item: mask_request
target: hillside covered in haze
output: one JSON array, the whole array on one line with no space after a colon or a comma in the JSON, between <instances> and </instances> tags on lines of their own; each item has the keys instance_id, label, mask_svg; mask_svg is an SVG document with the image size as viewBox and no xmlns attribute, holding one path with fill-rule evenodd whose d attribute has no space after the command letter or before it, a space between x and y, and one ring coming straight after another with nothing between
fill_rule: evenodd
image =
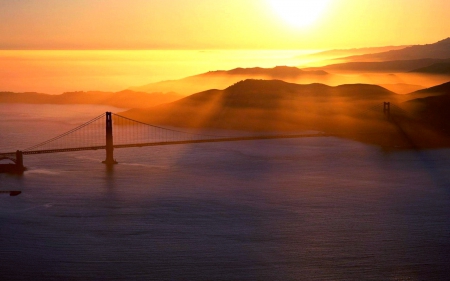
<instances>
[{"instance_id":1,"label":"hillside covered in haze","mask_svg":"<svg viewBox=\"0 0 450 281\"><path fill-rule=\"evenodd\" d=\"M375 52L356 56L346 57L335 59L341 63L334 63L319 67L305 67L279 66L272 68L263 68L259 67L212 71L175 80L163 81L131 88L131 90L142 92L175 92L185 96L210 89L223 89L239 81L248 79L281 80L292 83L303 84L320 83L332 86L360 83L382 85L397 93L402 94L444 83L450 79L449 61L450 57L450 38L431 44L423 45L369 48L342 50L332 50L304 56L305 57L336 56L351 53Z\"/></svg>"},{"instance_id":2,"label":"hillside covered in haze","mask_svg":"<svg viewBox=\"0 0 450 281\"><path fill-rule=\"evenodd\" d=\"M398 95L376 85L355 84L332 87L322 84L301 85L277 80L246 80L237 83L223 90L210 90L201 92L169 104L165 104L149 109L133 109L119 114L148 123L180 127L199 128L214 128L256 131L292 131L313 130L339 134L358 139L364 138L370 142L364 134L368 132L373 135L381 131L390 130L383 118L382 107L383 101L394 101ZM372 142L382 141L377 137Z\"/></svg>"},{"instance_id":3,"label":"hillside covered in haze","mask_svg":"<svg viewBox=\"0 0 450 281\"><path fill-rule=\"evenodd\" d=\"M303 70L316 71L320 70L328 72L333 79L328 79L331 81L341 80L341 83L364 83L380 85L399 94L404 94L450 81L450 37L435 43L424 45L415 45L402 48L392 49L386 51L346 57L341 57L334 60L340 63L333 63L319 67L312 67L306 68ZM366 50L376 50L376 48L370 48Z\"/></svg>"},{"instance_id":4,"label":"hillside covered in haze","mask_svg":"<svg viewBox=\"0 0 450 281\"><path fill-rule=\"evenodd\" d=\"M406 103L402 106L402 99L412 99L411 103L418 103L413 94L400 96L376 85L358 84L343 85L332 87L322 84L301 85L277 80L246 80L237 83L223 90L210 90L201 92L171 103L148 109L134 109L121 113L121 115L148 123L170 126L193 128L214 128L253 131L282 131L295 132L307 130L321 131L339 136L386 147L413 148L444 146L450 144L448 136L438 129L434 123L447 121L442 105L440 111L435 110L438 103L426 102L436 113L432 123L420 118L417 110L413 109ZM383 114L383 105L385 101L390 101L393 109L390 122ZM448 89L448 85L443 85L438 89L442 92ZM449 95L443 95L442 100L450 102Z\"/></svg>"}]
</instances>

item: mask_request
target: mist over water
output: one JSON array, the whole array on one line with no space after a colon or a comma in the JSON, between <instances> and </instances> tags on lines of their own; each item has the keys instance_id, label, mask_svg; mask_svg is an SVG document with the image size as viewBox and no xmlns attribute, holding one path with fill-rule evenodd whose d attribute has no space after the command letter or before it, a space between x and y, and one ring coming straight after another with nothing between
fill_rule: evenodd
<instances>
[{"instance_id":1,"label":"mist over water","mask_svg":"<svg viewBox=\"0 0 450 281\"><path fill-rule=\"evenodd\" d=\"M181 78L214 70L227 70L239 67L273 67L279 65L297 66L309 62L298 55L310 53L315 51L301 50L270 50L266 51L256 50L151 50L57 50L0 50L0 61L2 65L0 72L0 91L25 92L36 92L52 94L75 91L120 91L133 86L140 86L150 83Z\"/></svg>"},{"instance_id":2,"label":"mist over water","mask_svg":"<svg viewBox=\"0 0 450 281\"><path fill-rule=\"evenodd\" d=\"M450 273L448 265L450 249L450 150L410 151L386 153L377 147L337 138L270 140L121 149L115 149L115 156L120 163L110 169L100 163L105 157L105 151L83 152L25 156L25 164L29 169L21 176L0 174L0 190L22 190L18 197L0 196L0 271L4 280L97 280L101 279L162 280L446 280ZM96 106L64 106L0 105L0 152L22 149L66 131L108 110L118 109Z\"/></svg>"}]
</instances>

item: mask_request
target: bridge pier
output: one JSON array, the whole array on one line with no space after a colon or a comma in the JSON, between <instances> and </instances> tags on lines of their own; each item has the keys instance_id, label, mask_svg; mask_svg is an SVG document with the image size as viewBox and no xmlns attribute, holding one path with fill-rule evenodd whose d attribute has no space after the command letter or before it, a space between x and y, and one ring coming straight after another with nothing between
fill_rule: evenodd
<instances>
[{"instance_id":1,"label":"bridge pier","mask_svg":"<svg viewBox=\"0 0 450 281\"><path fill-rule=\"evenodd\" d=\"M102 163L109 165L119 164L118 163L114 158L114 153L113 155L114 150L113 139L112 120L112 116L111 112L106 112L106 158Z\"/></svg>"},{"instance_id":2,"label":"bridge pier","mask_svg":"<svg viewBox=\"0 0 450 281\"><path fill-rule=\"evenodd\" d=\"M23 164L23 152L18 150L16 152L16 156L15 161L11 159L14 163L15 164L0 164L0 173L5 173L22 174L26 169Z\"/></svg>"}]
</instances>

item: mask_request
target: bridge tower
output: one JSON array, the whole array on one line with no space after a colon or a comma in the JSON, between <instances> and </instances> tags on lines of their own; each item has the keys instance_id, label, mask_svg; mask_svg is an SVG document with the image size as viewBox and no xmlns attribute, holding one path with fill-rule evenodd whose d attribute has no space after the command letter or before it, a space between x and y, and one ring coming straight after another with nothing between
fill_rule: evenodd
<instances>
[{"instance_id":1,"label":"bridge tower","mask_svg":"<svg viewBox=\"0 0 450 281\"><path fill-rule=\"evenodd\" d=\"M384 102L383 111L384 114L389 121L390 118L390 102Z\"/></svg>"},{"instance_id":2,"label":"bridge tower","mask_svg":"<svg viewBox=\"0 0 450 281\"><path fill-rule=\"evenodd\" d=\"M23 164L23 152L19 150L17 150L16 153L16 162L15 164L18 171L22 171L26 169L25 168Z\"/></svg>"},{"instance_id":3,"label":"bridge tower","mask_svg":"<svg viewBox=\"0 0 450 281\"><path fill-rule=\"evenodd\" d=\"M111 112L106 112L106 159L102 163L109 165L118 164L118 162L114 159L113 150L114 152L113 137L112 115Z\"/></svg>"}]
</instances>

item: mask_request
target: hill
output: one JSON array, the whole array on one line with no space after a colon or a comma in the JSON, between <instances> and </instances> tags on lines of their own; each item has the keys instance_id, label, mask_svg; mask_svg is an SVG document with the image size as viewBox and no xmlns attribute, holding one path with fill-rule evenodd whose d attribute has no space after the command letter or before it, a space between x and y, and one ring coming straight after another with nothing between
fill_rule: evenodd
<instances>
[{"instance_id":1,"label":"hill","mask_svg":"<svg viewBox=\"0 0 450 281\"><path fill-rule=\"evenodd\" d=\"M352 62L333 64L321 67L315 68L306 68L306 70L321 70L329 72L357 72L359 73L382 72L388 73L393 72L408 72L420 68L428 67L433 65L439 63L447 62L449 60L437 59L433 59L428 58L424 59L404 60L399 60L376 62Z\"/></svg>"},{"instance_id":2,"label":"hill","mask_svg":"<svg viewBox=\"0 0 450 281\"><path fill-rule=\"evenodd\" d=\"M304 55L298 56L298 58L338 58L351 56L358 55L363 55L383 52L387 52L387 51L403 49L411 46L385 46L383 47L376 47L360 48L344 49L340 49L328 50L320 52Z\"/></svg>"},{"instance_id":3,"label":"hill","mask_svg":"<svg viewBox=\"0 0 450 281\"><path fill-rule=\"evenodd\" d=\"M0 103L20 103L43 104L89 104L108 105L123 108L133 108L150 107L165 103L174 101L182 97L175 93L148 93L125 90L126 91L114 92L116 93L108 92L91 91L87 92L69 92L58 95L51 95L39 93L22 93L0 92Z\"/></svg>"},{"instance_id":4,"label":"hill","mask_svg":"<svg viewBox=\"0 0 450 281\"><path fill-rule=\"evenodd\" d=\"M446 61L433 64L429 66L424 67L410 71L412 73L424 74L441 75L450 75L450 60L446 60Z\"/></svg>"},{"instance_id":5,"label":"hill","mask_svg":"<svg viewBox=\"0 0 450 281\"><path fill-rule=\"evenodd\" d=\"M209 72L176 80L171 80L148 84L143 86L130 88L131 90L145 92L175 92L186 96L187 95L210 89L222 89L239 81L247 79L278 79L293 82L302 82L309 83L321 81L331 75L321 70L306 71L295 67L282 66L278 66L273 68L262 68L258 67L252 68L238 68L226 71L222 70Z\"/></svg>"},{"instance_id":6,"label":"hill","mask_svg":"<svg viewBox=\"0 0 450 281\"><path fill-rule=\"evenodd\" d=\"M406 60L414 60L427 58L438 59L446 59L450 58L450 38L448 38L432 44L420 45L416 45L408 47L398 50L391 50L386 52L382 52L373 54L369 54L352 56L344 58L347 62L362 62L367 61L371 62L378 61Z\"/></svg>"},{"instance_id":7,"label":"hill","mask_svg":"<svg viewBox=\"0 0 450 281\"><path fill-rule=\"evenodd\" d=\"M448 109L450 106L450 82L440 85L422 90L406 95L410 100L406 101L401 104L395 103L391 106L391 124L397 129L397 136L403 140L407 147L415 149L450 147L450 124L448 121L450 117L450 112Z\"/></svg>"},{"instance_id":8,"label":"hill","mask_svg":"<svg viewBox=\"0 0 450 281\"><path fill-rule=\"evenodd\" d=\"M18 93L10 92L0 92L0 103L18 103L39 104L47 104L52 103L52 96L47 94L31 92Z\"/></svg>"},{"instance_id":9,"label":"hill","mask_svg":"<svg viewBox=\"0 0 450 281\"><path fill-rule=\"evenodd\" d=\"M442 84L432 87L416 91L406 95L405 96L408 100L419 99L433 96L437 96L450 95L450 82L449 82Z\"/></svg>"},{"instance_id":10,"label":"hill","mask_svg":"<svg viewBox=\"0 0 450 281\"><path fill-rule=\"evenodd\" d=\"M219 128L258 131L263 130L306 130L341 131L356 130L371 123L362 120L373 114L380 116L382 111L375 113L367 109L374 105L381 105L382 101L395 99L397 95L379 86L362 84L344 85L333 87L322 84L299 85L278 80L245 80L237 83L223 90L210 90L197 93L172 103L162 105L148 109L134 109L121 113L125 116L148 123L184 127L207 128Z\"/></svg>"},{"instance_id":11,"label":"hill","mask_svg":"<svg viewBox=\"0 0 450 281\"><path fill-rule=\"evenodd\" d=\"M320 70L312 71L305 71L295 67L282 66L278 66L273 68L263 68L259 67L251 68L238 68L227 71L211 71L207 73L199 75L197 75L202 77L221 76L226 75L233 76L250 76L269 77L275 79L297 78L302 76L309 75L328 75L325 71Z\"/></svg>"},{"instance_id":12,"label":"hill","mask_svg":"<svg viewBox=\"0 0 450 281\"><path fill-rule=\"evenodd\" d=\"M450 134L450 109L450 82L445 85L441 85L434 88L442 90L438 92L427 92L435 95L415 99L408 101L404 103L404 107L416 118L422 122L433 128L442 134L449 136ZM425 89L422 93L427 93ZM440 94L436 95L438 93Z\"/></svg>"}]
</instances>

